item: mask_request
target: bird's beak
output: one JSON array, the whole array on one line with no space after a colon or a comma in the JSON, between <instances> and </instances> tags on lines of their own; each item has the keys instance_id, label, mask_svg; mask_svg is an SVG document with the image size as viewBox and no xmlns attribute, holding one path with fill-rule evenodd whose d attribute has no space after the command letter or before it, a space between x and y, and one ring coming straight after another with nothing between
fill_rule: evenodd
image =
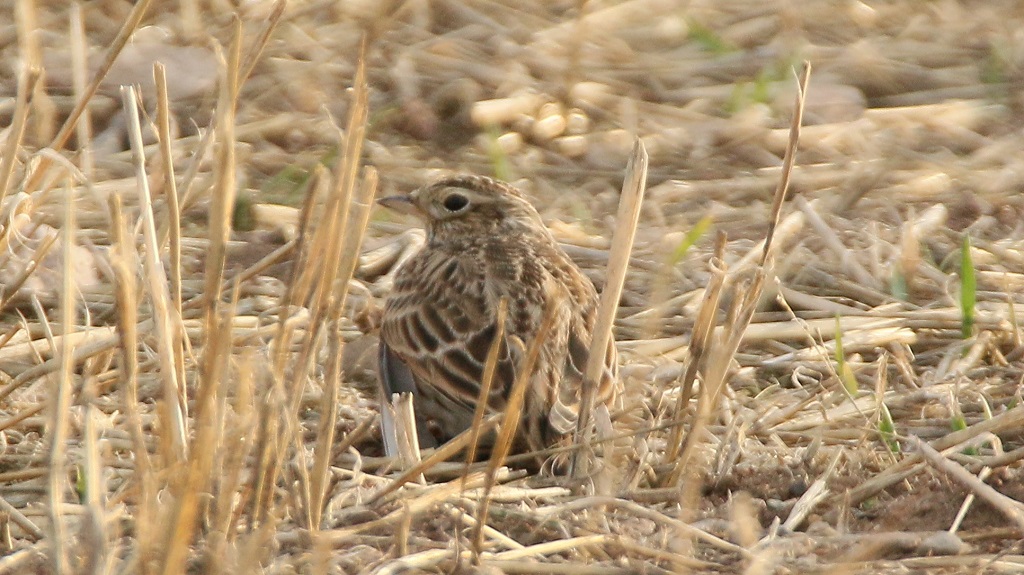
<instances>
[{"instance_id":1,"label":"bird's beak","mask_svg":"<svg viewBox=\"0 0 1024 575\"><path fill-rule=\"evenodd\" d=\"M376 201L381 205L398 212L418 217L423 217L424 213L417 205L412 197L408 195L394 195L381 198Z\"/></svg>"}]
</instances>

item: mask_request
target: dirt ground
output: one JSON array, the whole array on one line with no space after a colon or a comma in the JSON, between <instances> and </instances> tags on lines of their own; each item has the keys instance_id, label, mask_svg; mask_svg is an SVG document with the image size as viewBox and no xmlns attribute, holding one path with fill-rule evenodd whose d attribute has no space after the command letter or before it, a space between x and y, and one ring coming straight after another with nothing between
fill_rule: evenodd
<instances>
[{"instance_id":1,"label":"dirt ground","mask_svg":"<svg viewBox=\"0 0 1024 575\"><path fill-rule=\"evenodd\" d=\"M19 0L0 4L0 573L1024 573L1024 349L1017 317L1024 294L1024 5L1013 1L718 1L272 0L90 1ZM646 193L614 329L625 392L609 448L582 480L526 471L514 458L500 469L442 461L408 477L381 455L376 393L374 320L399 264L424 242L417 222L372 206L372 198L410 190L448 172L484 174L510 181L527 194L570 256L603 289L627 161L638 137L650 156ZM764 265L759 262L794 115L798 76L806 60L812 68L789 192ZM702 356L690 344L703 320L718 326ZM747 325L739 312L759 279L764 283ZM714 313L698 313L716 281L722 287ZM685 403L687 368L699 364L695 396ZM121 85L136 86L139 128ZM157 61L165 65L166 87L152 79Z\"/></svg>"}]
</instances>

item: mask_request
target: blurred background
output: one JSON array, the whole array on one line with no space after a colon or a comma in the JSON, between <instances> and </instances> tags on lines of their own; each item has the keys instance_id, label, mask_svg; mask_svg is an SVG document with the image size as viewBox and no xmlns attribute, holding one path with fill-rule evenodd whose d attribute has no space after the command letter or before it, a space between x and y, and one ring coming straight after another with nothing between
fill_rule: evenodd
<instances>
[{"instance_id":1,"label":"blurred background","mask_svg":"<svg viewBox=\"0 0 1024 575\"><path fill-rule=\"evenodd\" d=\"M642 137L652 157L650 183L666 223L682 226L723 204L733 208L772 190L792 111L796 69L805 59L815 66L795 182L796 192L890 198L896 192L908 204L931 200L997 214L1003 203L993 198L1018 186L1011 149L1020 112L1021 8L1013 1L860 2L824 1L789 3L640 0L612 2L292 1L242 91L239 106L239 151L245 161L243 190L287 196L295 181L332 156L338 137L334 124L344 119L360 38L367 37L371 111L366 161L380 169L385 190L420 185L435 169L494 174L520 183L542 203L603 216L612 205L633 135ZM164 3L149 12L91 103L95 164L102 174L118 175L126 138L119 134L117 86L126 82L152 87L151 63L158 59L167 66L176 133L189 137L208 125L215 102L219 59L213 45L228 46L236 13L250 43L274 9L271 0L184 0ZM70 2L4 2L0 73L4 93L13 98L19 69L29 57L46 67L45 98L37 99L26 142L38 146L48 143L73 105ZM93 0L79 4L90 71L97 67L133 3L116 0ZM0 101L0 120L9 122L14 100Z\"/></svg>"}]
</instances>

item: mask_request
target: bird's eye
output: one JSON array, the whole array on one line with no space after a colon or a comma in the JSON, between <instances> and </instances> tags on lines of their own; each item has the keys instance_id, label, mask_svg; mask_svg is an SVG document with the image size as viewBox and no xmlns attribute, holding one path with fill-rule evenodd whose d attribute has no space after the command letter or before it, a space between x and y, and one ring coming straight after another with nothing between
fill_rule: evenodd
<instances>
[{"instance_id":1,"label":"bird's eye","mask_svg":"<svg viewBox=\"0 0 1024 575\"><path fill-rule=\"evenodd\" d=\"M453 193L445 198L443 202L444 208L451 212L457 212L463 209L469 204L469 199L465 196L457 193Z\"/></svg>"}]
</instances>

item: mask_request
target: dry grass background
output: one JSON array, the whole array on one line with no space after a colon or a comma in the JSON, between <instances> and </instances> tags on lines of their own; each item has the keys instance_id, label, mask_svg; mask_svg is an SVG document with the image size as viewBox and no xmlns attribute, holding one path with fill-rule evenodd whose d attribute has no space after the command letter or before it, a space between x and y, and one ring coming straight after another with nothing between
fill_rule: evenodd
<instances>
[{"instance_id":1,"label":"dry grass background","mask_svg":"<svg viewBox=\"0 0 1024 575\"><path fill-rule=\"evenodd\" d=\"M1022 343L1016 316L1024 282L1023 10L1017 1L577 2L260 0L96 1L17 0L0 5L0 248L0 573L626 573L699 572L998 573L1024 571ZM487 479L485 467L440 462L400 487L394 464L379 457L373 374L373 317L397 264L423 240L414 223L370 208L372 196L413 188L448 170L499 175L528 192L566 249L602 287L622 179L635 134L650 153L648 188L615 326L627 392L607 449L585 480L530 476L512 466ZM805 59L814 65L792 185L766 269L758 265L793 114L796 68ZM365 90L359 79L360 43L366 37ZM765 283L759 303L747 297L761 272ZM689 387L692 363L704 385ZM152 80L159 59L167 82Z\"/></svg>"}]
</instances>

